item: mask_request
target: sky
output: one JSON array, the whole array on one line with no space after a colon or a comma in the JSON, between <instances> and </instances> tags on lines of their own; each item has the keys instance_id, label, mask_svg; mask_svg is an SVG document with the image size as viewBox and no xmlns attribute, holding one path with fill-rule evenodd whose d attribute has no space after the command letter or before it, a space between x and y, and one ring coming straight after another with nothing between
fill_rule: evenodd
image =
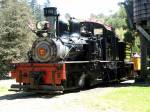
<instances>
[{"instance_id":1,"label":"sky","mask_svg":"<svg viewBox=\"0 0 150 112\"><path fill-rule=\"evenodd\" d=\"M118 3L123 1L125 0L50 0L51 4L51 6L53 6L57 7L60 14L61 15L66 15L64 14L68 13L73 17L80 19L86 19L90 17L91 13L95 14L99 14L102 13L106 15L108 15L112 14L118 10L119 8ZM38 0L39 3L42 4L42 2L45 0Z\"/></svg>"}]
</instances>

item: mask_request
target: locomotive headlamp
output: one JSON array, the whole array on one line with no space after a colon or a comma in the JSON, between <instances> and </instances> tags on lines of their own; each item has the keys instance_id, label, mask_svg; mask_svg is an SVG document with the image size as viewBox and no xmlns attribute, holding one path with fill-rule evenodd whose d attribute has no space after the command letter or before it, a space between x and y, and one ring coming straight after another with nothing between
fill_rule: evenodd
<instances>
[{"instance_id":1,"label":"locomotive headlamp","mask_svg":"<svg viewBox=\"0 0 150 112\"><path fill-rule=\"evenodd\" d=\"M44 30L49 29L50 26L48 21L40 21L36 23L36 28L39 30Z\"/></svg>"}]
</instances>

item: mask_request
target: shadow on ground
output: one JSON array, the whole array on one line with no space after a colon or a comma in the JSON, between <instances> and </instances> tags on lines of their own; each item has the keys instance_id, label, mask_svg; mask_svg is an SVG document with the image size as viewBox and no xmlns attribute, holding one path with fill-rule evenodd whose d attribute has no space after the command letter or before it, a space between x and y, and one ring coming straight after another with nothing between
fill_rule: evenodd
<instances>
[{"instance_id":1,"label":"shadow on ground","mask_svg":"<svg viewBox=\"0 0 150 112\"><path fill-rule=\"evenodd\" d=\"M0 96L0 100L8 100L23 99L38 98L48 98L46 99L51 98L55 98L61 95L72 93L79 93L80 91L79 89L75 89L75 90L66 91L62 94L63 93L59 94L61 93L55 93L47 94L39 93L23 92L16 93L12 94L8 94L3 96ZM85 91L96 88L101 88L112 87L116 88L123 87L134 87L132 86L139 87L150 87L150 83L122 83L118 84L98 84L86 89L82 89L81 91Z\"/></svg>"},{"instance_id":2,"label":"shadow on ground","mask_svg":"<svg viewBox=\"0 0 150 112\"><path fill-rule=\"evenodd\" d=\"M30 99L30 98L53 98L53 97L57 96L57 94L38 94L38 93L26 93L26 92L19 92L19 93L14 93L14 94L7 94L8 95L0 96L0 100L16 100L16 99ZM59 94L58 95L59 95Z\"/></svg>"}]
</instances>

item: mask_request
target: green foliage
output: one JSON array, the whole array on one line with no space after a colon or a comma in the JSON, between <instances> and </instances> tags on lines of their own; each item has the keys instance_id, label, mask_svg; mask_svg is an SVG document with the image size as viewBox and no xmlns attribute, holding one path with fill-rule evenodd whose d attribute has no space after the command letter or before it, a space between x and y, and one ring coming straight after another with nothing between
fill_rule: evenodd
<instances>
[{"instance_id":1,"label":"green foliage","mask_svg":"<svg viewBox=\"0 0 150 112\"><path fill-rule=\"evenodd\" d=\"M40 6L37 2L37 0L31 0L30 5L32 9L32 11L37 21L40 21L44 19L43 12L43 7L42 9L41 4Z\"/></svg>"},{"instance_id":2,"label":"green foliage","mask_svg":"<svg viewBox=\"0 0 150 112\"><path fill-rule=\"evenodd\" d=\"M0 23L1 21L0 28L0 68L0 73L1 75L7 73L9 70L9 66L11 62L16 62L25 61L27 57L27 53L32 44L33 39L34 41L34 36L33 34L28 27L28 21L30 20L34 20L33 16L32 18L32 13L30 9L24 0L5 0L4 4L2 5L5 6L1 8L0 15L3 15L1 16L0 17Z\"/></svg>"},{"instance_id":3,"label":"green foliage","mask_svg":"<svg viewBox=\"0 0 150 112\"><path fill-rule=\"evenodd\" d=\"M134 44L132 48L132 52L135 53L136 51L139 55L141 51L140 50L140 38L141 37L137 36L135 38Z\"/></svg>"},{"instance_id":4,"label":"green foliage","mask_svg":"<svg viewBox=\"0 0 150 112\"><path fill-rule=\"evenodd\" d=\"M124 40L124 34L126 33L126 29L125 31L121 26L121 28L117 28L115 31L121 42L122 41Z\"/></svg>"},{"instance_id":5,"label":"green foliage","mask_svg":"<svg viewBox=\"0 0 150 112\"><path fill-rule=\"evenodd\" d=\"M133 32L129 30L125 33L124 34L124 40L125 42L129 42L133 44L135 39L134 36L134 32Z\"/></svg>"},{"instance_id":6,"label":"green foliage","mask_svg":"<svg viewBox=\"0 0 150 112\"><path fill-rule=\"evenodd\" d=\"M119 10L119 11L112 15L108 17L108 18L105 22L105 23L110 25L115 28L121 28L126 29L127 27L127 22L126 21L127 17L124 7L121 6Z\"/></svg>"},{"instance_id":7,"label":"green foliage","mask_svg":"<svg viewBox=\"0 0 150 112\"><path fill-rule=\"evenodd\" d=\"M132 52L135 53L136 52L140 54L140 38L136 33L136 32L130 29L131 30L127 30L127 31L124 35L125 39L124 37L124 41L132 44Z\"/></svg>"},{"instance_id":8,"label":"green foliage","mask_svg":"<svg viewBox=\"0 0 150 112\"><path fill-rule=\"evenodd\" d=\"M46 0L44 4L44 7L50 7L50 0Z\"/></svg>"},{"instance_id":9,"label":"green foliage","mask_svg":"<svg viewBox=\"0 0 150 112\"><path fill-rule=\"evenodd\" d=\"M116 13L109 16L104 16L106 15L102 14L97 15L91 14L91 19L96 19L100 21L105 24L110 25L114 28L116 29L117 33L117 34L122 41L124 38L124 34L126 31L128 27L127 24L128 26L127 21L127 16L125 10L123 6L121 6L119 10L118 9L118 13L117 11Z\"/></svg>"},{"instance_id":10,"label":"green foliage","mask_svg":"<svg viewBox=\"0 0 150 112\"><path fill-rule=\"evenodd\" d=\"M116 13L109 16L104 16L106 15L102 14L97 15L91 14L91 19L96 19L100 21L105 24L110 25L114 28L115 28L116 33L121 41L124 41L132 44L133 46L133 52L140 52L140 46L139 48L140 44L139 37L136 35L135 34L136 32L131 28L132 24L132 22L131 24L133 17L132 19L133 13L133 0L126 0L125 5L126 3L126 6L120 5L120 8ZM130 21L129 22L129 17L132 20ZM125 10L125 7L129 9ZM128 17L127 14L127 10L128 12Z\"/></svg>"}]
</instances>

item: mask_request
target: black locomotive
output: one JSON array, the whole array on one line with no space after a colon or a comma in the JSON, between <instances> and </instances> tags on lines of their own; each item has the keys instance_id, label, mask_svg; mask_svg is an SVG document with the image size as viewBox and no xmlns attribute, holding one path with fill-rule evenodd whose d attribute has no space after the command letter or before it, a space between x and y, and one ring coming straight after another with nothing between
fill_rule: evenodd
<instances>
[{"instance_id":1,"label":"black locomotive","mask_svg":"<svg viewBox=\"0 0 150 112\"><path fill-rule=\"evenodd\" d=\"M59 16L55 7L49 7L44 9L44 14L46 18L46 21L40 22L37 23L37 31L35 31L37 38L28 54L29 59L29 63L19 63L15 64L15 69L11 71L12 77L16 79L19 84L14 84L10 87L14 88L18 88L25 91L42 91L46 90L52 91L50 90L57 91L63 91L66 89L74 87L79 87L81 88L88 87L97 82L109 83L110 82L120 82L122 78L127 77L131 73L132 69L132 64L125 61L126 55L126 43L122 42L119 42L119 40L115 34L113 28L97 22L91 21L82 21L78 22L76 19L72 18L66 23L60 20L59 21Z\"/></svg>"}]
</instances>

